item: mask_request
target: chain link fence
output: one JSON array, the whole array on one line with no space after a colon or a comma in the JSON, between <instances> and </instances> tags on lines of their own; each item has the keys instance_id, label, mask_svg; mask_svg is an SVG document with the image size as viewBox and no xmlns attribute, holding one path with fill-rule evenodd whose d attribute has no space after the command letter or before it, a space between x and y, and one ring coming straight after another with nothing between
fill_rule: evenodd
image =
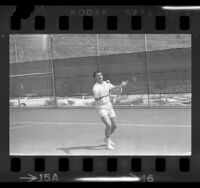
<instances>
[{"instance_id":1,"label":"chain link fence","mask_svg":"<svg viewBox=\"0 0 200 188\"><path fill-rule=\"evenodd\" d=\"M92 94L92 88L94 84L92 73L97 70L102 72L105 80L109 80L114 84L120 84L122 80L130 80L130 82L119 97L115 101L114 105L133 106L164 106L168 105L175 106L191 106L191 35L169 34L119 34L68 34L62 35L10 35L10 107L53 107L94 106L94 100ZM137 81L132 83L133 76Z\"/></svg>"}]
</instances>

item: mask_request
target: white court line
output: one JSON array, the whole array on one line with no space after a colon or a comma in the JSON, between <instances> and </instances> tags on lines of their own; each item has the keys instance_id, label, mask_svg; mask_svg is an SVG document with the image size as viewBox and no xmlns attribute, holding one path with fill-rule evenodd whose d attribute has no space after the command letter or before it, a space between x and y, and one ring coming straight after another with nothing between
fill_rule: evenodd
<instances>
[{"instance_id":1,"label":"white court line","mask_svg":"<svg viewBox=\"0 0 200 188\"><path fill-rule=\"evenodd\" d=\"M34 125L24 125L20 126L10 127L10 130L17 129L17 128L21 128L32 127Z\"/></svg>"},{"instance_id":2,"label":"white court line","mask_svg":"<svg viewBox=\"0 0 200 188\"><path fill-rule=\"evenodd\" d=\"M10 127L10 130L27 127L31 127L35 125L35 124L38 125L46 125L46 126L54 124L52 125L101 125L104 123L84 123L76 122L78 123L72 122L67 122L69 123L63 122L14 122L9 124L32 124L30 125L22 125L18 126ZM120 123L122 124L116 124L119 126L129 126L146 127L166 127L183 128L191 128L191 126L181 125L153 125L145 124L147 125L143 124L139 125L140 124L134 124L128 123L130 124L126 124Z\"/></svg>"}]
</instances>

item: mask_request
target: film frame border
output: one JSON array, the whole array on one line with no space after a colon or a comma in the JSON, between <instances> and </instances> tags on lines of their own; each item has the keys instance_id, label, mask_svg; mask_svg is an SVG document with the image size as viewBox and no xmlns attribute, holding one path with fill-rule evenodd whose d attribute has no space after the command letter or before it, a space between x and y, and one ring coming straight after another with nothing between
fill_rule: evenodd
<instances>
[{"instance_id":1,"label":"film frame border","mask_svg":"<svg viewBox=\"0 0 200 188\"><path fill-rule=\"evenodd\" d=\"M121 176L125 175L130 176L134 174L139 176L144 181L151 182L153 176L153 181L157 182L168 181L182 181L183 179L189 181L199 181L197 174L200 170L200 165L198 165L199 155L198 138L199 128L197 127L198 117L198 94L199 90L198 86L194 84L194 79L192 79L192 139L192 155L188 157L174 156L86 156L82 157L76 156L69 156L65 157L61 156L21 156L9 156L9 136L8 127L9 117L4 117L0 120L3 127L0 128L3 134L7 133L8 135L2 135L1 139L2 153L0 162L3 170L8 174L1 174L2 181L19 181L19 175L28 176L33 178L36 173L42 182L52 182L53 177L56 181L56 174L58 174L59 181L76 181L74 178L80 177L83 172L85 177L93 175L112 177L117 175ZM2 30L1 41L1 49L3 49L3 61L9 63L9 56L8 52L9 47L8 40L8 33L12 34L17 33L95 33L99 31L99 26L104 25L102 33L162 33L185 33L192 34L192 67L197 69L192 69L192 77L197 79L198 62L198 46L200 41L199 34L200 28L198 24L199 16L199 12L181 11L181 13L174 12L156 11L148 7L146 9L134 6L132 9L128 6L120 7L103 7L111 11L111 19L108 15L96 16L92 17L93 23L93 29L83 29L84 19L91 21L91 16L84 17L84 13L85 7L81 8L76 7L75 10L83 10L81 15L68 16L69 27L63 30L59 30L59 26L57 20L57 16L49 14L47 8L38 6L38 9L30 19L30 23L24 23L29 20L22 21L22 31L17 29L10 31L9 24L5 24L3 30L0 25L0 30ZM9 88L8 75L9 66L4 62L1 76L1 85L4 91L1 98L9 96L8 89ZM50 19L46 22L48 27L41 29L34 30L33 26L34 20L41 19L45 20L39 16L50 15ZM117 14L117 23L123 23L115 29L107 30L106 25L106 20L110 19L116 21ZM138 29L132 28L131 20L133 16L140 16L142 27ZM183 29L176 27L181 25L181 15L186 19L186 25L188 25L187 19L189 18L189 29ZM127 15L121 12L121 10L138 10L136 14ZM6 100L2 100L3 108L2 113L6 109L9 114L9 106ZM160 28L163 28L163 21L166 28L162 29L156 29L156 22L157 18L162 23ZM73 7L60 7L64 11L69 10ZM66 164L66 168L60 169L61 164ZM137 166L134 166L134 161L137 161ZM91 10L96 9L92 5ZM68 179L64 179L67 173ZM7 139L8 143L4 143ZM112 26L113 21L110 21ZM150 178L147 181L146 177ZM172 173L174 177L171 177Z\"/></svg>"}]
</instances>

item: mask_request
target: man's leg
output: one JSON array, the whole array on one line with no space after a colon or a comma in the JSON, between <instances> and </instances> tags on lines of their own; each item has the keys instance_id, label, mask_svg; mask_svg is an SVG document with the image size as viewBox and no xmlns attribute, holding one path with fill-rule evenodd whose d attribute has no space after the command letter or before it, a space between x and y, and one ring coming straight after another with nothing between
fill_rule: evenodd
<instances>
[{"instance_id":1,"label":"man's leg","mask_svg":"<svg viewBox=\"0 0 200 188\"><path fill-rule=\"evenodd\" d=\"M111 119L110 117L111 123L111 136L117 127L116 122L116 117L112 117Z\"/></svg>"},{"instance_id":2,"label":"man's leg","mask_svg":"<svg viewBox=\"0 0 200 188\"><path fill-rule=\"evenodd\" d=\"M109 118L106 114L105 116L102 116L101 119L104 123L106 127L105 130L105 138L108 138L106 139L110 138L111 132L111 123Z\"/></svg>"},{"instance_id":3,"label":"man's leg","mask_svg":"<svg viewBox=\"0 0 200 188\"><path fill-rule=\"evenodd\" d=\"M114 149L112 145L111 146L111 141L110 137L111 133L111 125L110 118L106 115L104 116L101 117L101 118L105 125L106 126L105 131L105 139L107 140L105 140L107 144L107 148L110 149Z\"/></svg>"},{"instance_id":4,"label":"man's leg","mask_svg":"<svg viewBox=\"0 0 200 188\"><path fill-rule=\"evenodd\" d=\"M116 116L115 112L113 108L113 106L111 106L109 111L109 115L111 123L111 136L117 127L116 122Z\"/></svg>"}]
</instances>

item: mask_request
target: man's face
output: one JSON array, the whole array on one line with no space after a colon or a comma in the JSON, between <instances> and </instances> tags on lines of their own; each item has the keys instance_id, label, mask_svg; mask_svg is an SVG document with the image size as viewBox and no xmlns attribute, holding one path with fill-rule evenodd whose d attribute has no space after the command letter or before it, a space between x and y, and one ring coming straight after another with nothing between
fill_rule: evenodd
<instances>
[{"instance_id":1,"label":"man's face","mask_svg":"<svg viewBox=\"0 0 200 188\"><path fill-rule=\"evenodd\" d=\"M98 83L102 83L103 81L103 77L102 73L97 73L95 77L95 78Z\"/></svg>"}]
</instances>

